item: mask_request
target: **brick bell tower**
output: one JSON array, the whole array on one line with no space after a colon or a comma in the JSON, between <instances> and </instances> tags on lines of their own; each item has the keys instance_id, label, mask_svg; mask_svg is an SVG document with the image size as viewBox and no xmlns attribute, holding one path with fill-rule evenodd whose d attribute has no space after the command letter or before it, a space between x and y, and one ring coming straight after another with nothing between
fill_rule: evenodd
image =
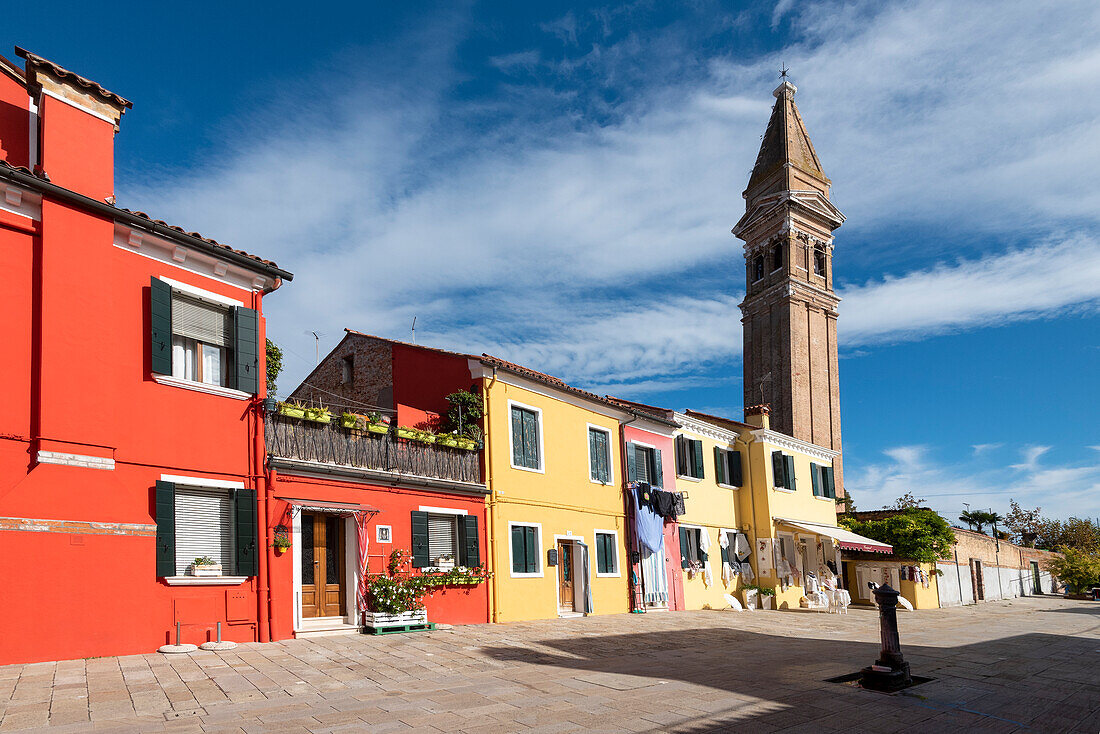
<instances>
[{"instance_id":1,"label":"brick bell tower","mask_svg":"<svg viewBox=\"0 0 1100 734\"><path fill-rule=\"evenodd\" d=\"M829 200L830 181L825 175L793 98L797 88L785 80L773 93L776 99L746 191L746 212L731 232L743 241L747 266L746 297L741 304L744 342L744 405L770 404L772 429L832 450L841 451L841 433L836 326L838 299L833 290L833 232L846 218ZM834 477L838 497L843 495L841 458L834 459Z\"/></svg>"}]
</instances>

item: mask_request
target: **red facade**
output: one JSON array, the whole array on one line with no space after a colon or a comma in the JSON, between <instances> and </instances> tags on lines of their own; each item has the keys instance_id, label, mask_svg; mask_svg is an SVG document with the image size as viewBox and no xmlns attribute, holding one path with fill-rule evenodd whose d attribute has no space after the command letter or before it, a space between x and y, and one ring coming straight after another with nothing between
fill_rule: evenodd
<instances>
[{"instance_id":1,"label":"red facade","mask_svg":"<svg viewBox=\"0 0 1100 734\"><path fill-rule=\"evenodd\" d=\"M28 53L25 71L0 58L0 271L5 274L0 325L0 528L0 553L6 560L4 601L0 606L0 664L151 651L174 639L177 621L185 643L211 640L220 621L224 639L243 641L265 639L267 620L258 599L263 527L217 529L229 572L235 564L249 573L202 581L178 572L175 553L203 547L203 537L190 535L176 543L175 519L158 510L158 497L191 497L204 508L224 508L227 524L249 515L241 503L262 493L264 333L261 298L291 276L270 263L113 207L113 137L127 101ZM152 290L159 287L178 302L221 323L204 343L178 333L169 311L158 354ZM204 355L207 382L172 375L184 367L174 353ZM174 508L181 522L192 522L189 507ZM252 549L229 547L235 540L249 542Z\"/></svg>"}]
</instances>

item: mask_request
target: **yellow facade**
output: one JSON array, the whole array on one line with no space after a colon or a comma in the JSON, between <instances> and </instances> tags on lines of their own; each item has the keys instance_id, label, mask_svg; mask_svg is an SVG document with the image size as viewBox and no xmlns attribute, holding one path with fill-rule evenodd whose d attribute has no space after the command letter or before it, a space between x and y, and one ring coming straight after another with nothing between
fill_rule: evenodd
<instances>
[{"instance_id":1,"label":"yellow facade","mask_svg":"<svg viewBox=\"0 0 1100 734\"><path fill-rule=\"evenodd\" d=\"M836 554L832 539L824 532L817 533L782 522L790 520L836 528L836 507L834 499L813 495L812 465L828 466L837 453L769 430L765 416L756 416L759 425L737 424L731 421L720 421L723 426L738 436L730 445L742 451L744 488L734 491L732 523L749 537L754 549L751 563L755 576L751 584L775 590L775 609L799 608L806 591L801 582L784 587L776 572L773 549L762 564L756 541L763 538L775 543L787 537L803 561L803 570L812 570L824 581L829 575L822 572L821 554L827 553L835 563ZM716 588L702 589L702 581L685 578L685 602L688 608L699 608L705 603L715 606L715 598L727 592L720 580L721 562L717 547L710 554L716 570ZM720 487L711 480L692 481L678 478L678 489L698 488L700 525L713 512L719 511ZM777 485L773 470L772 453L778 451L793 458L795 485L793 490ZM676 419L688 427L701 414L687 414ZM744 602L743 580L737 579L738 599ZM714 440L704 440L705 451L713 452ZM691 524L693 508L689 506L689 513L682 521ZM709 520L709 525L721 525L727 521L725 515L720 522ZM698 439L700 431L693 431L691 437Z\"/></svg>"},{"instance_id":2,"label":"yellow facade","mask_svg":"<svg viewBox=\"0 0 1100 734\"><path fill-rule=\"evenodd\" d=\"M498 368L483 375L486 400L486 446L490 558L495 574L492 583L494 622L508 622L585 614L583 599L586 585L591 591L591 614L625 613L630 610L627 579L629 572L621 476L622 466L618 424L626 415L601 401L587 399L577 391L559 389ZM540 459L536 468L517 466L513 458L512 407L536 415ZM593 480L590 459L590 429L606 431L609 475L606 482ZM537 568L522 567L523 551L519 551L522 570L517 571L515 545L524 541L514 533L530 533L534 527ZM600 573L598 566L597 534L610 536L615 555L614 572ZM573 605L562 604L563 580L572 585ZM551 550L561 558L572 553L574 563L551 565ZM588 573L584 575L581 562L581 543L588 549Z\"/></svg>"},{"instance_id":3,"label":"yellow facade","mask_svg":"<svg viewBox=\"0 0 1100 734\"><path fill-rule=\"evenodd\" d=\"M741 452L743 468L746 464L745 447L738 442L739 433L681 414L675 414L674 420L682 425L676 435L702 443L703 477L693 477L681 472L682 467L677 467L676 491L686 493L685 506L686 513L678 518L680 527L697 528L707 533L710 539L710 548L707 561L712 579L708 586L704 573L683 573L684 605L686 609L724 609L729 605L723 596L730 594L741 600L740 590L743 585L738 574L727 581L723 579L721 539L723 533L744 532L751 543L754 537L748 522L751 512L747 502L748 489L743 489L727 482L719 484L715 448Z\"/></svg>"},{"instance_id":4,"label":"yellow facade","mask_svg":"<svg viewBox=\"0 0 1100 734\"><path fill-rule=\"evenodd\" d=\"M845 568L848 587L853 603L874 605L873 594L867 586L859 584L860 570L869 577L873 568L879 571L877 583L883 583L881 569L897 569L902 566L919 566L928 579L928 588L920 581L899 579L897 591L918 610L939 608L938 580L934 564L898 561L889 556L884 560L845 560Z\"/></svg>"}]
</instances>

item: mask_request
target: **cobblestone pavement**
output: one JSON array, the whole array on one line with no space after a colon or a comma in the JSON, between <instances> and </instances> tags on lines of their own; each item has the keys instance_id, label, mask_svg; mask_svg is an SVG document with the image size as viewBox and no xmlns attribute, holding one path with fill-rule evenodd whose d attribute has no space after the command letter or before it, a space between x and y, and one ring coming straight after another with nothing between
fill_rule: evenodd
<instances>
[{"instance_id":1,"label":"cobblestone pavement","mask_svg":"<svg viewBox=\"0 0 1100 734\"><path fill-rule=\"evenodd\" d=\"M893 697L823 680L855 671L873 660L878 650L877 612L855 608L846 616L809 612L687 612L608 616L518 624L470 626L425 633L379 637L349 636L243 645L228 653L203 652L184 656L141 655L0 667L0 732L50 726L50 731L313 732L619 732L804 731L927 732L1100 731L1100 604L1049 598L1031 598L966 607L899 614L903 650L915 673L935 679Z\"/></svg>"}]
</instances>

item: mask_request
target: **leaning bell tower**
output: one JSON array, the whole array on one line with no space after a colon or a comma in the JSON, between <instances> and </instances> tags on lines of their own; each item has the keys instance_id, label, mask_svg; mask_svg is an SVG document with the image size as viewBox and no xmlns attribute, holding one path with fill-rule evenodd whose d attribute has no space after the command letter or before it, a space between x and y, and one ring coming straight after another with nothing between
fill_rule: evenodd
<instances>
[{"instance_id":1,"label":"leaning bell tower","mask_svg":"<svg viewBox=\"0 0 1100 734\"><path fill-rule=\"evenodd\" d=\"M774 92L776 100L745 192L746 212L731 232L745 242L746 296L741 304L744 342L744 405L770 404L772 429L835 451L842 449L836 332L839 298L835 295L832 264L834 230L844 222L844 216L829 200L830 180L826 177L794 100L796 86L784 80ZM833 462L837 496L844 494L840 457Z\"/></svg>"}]
</instances>

